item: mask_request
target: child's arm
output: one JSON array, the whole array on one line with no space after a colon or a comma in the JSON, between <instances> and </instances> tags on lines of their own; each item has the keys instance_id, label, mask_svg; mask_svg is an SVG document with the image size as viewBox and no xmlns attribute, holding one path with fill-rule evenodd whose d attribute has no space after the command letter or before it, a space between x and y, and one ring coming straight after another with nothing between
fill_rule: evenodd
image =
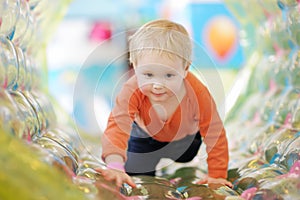
<instances>
[{"instance_id":1,"label":"child's arm","mask_svg":"<svg viewBox=\"0 0 300 200\"><path fill-rule=\"evenodd\" d=\"M122 163L124 167L124 164L123 157L117 154L111 154L109 155L105 158L105 162L108 164L109 163L115 162Z\"/></svg>"},{"instance_id":2,"label":"child's arm","mask_svg":"<svg viewBox=\"0 0 300 200\"><path fill-rule=\"evenodd\" d=\"M136 77L132 77L127 82L122 89L118 95L116 99L115 105L110 114L108 121L107 127L102 136L102 158L107 165L107 169L102 170L102 169L99 170L103 176L106 180L113 181L120 187L122 183L126 183L131 186L135 188L135 184L132 180L129 175L125 173L124 165L126 158L126 151L131 130L131 126L133 122L136 115L139 111L138 109L140 104L141 98L141 93L138 89Z\"/></svg>"},{"instance_id":3,"label":"child's arm","mask_svg":"<svg viewBox=\"0 0 300 200\"><path fill-rule=\"evenodd\" d=\"M212 97L207 88L203 88L198 94L199 109L200 113L199 120L199 126L202 137L204 137L203 141L206 145L206 151L208 155L207 159L209 180L222 179L226 180L227 176L228 162L229 158L228 145L225 128L224 129L223 123L218 113L216 105Z\"/></svg>"}]
</instances>

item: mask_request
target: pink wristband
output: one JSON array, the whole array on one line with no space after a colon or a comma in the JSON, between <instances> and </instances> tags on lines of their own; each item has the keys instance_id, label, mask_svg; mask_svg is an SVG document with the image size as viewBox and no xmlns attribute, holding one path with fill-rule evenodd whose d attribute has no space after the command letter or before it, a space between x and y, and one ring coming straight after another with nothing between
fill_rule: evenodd
<instances>
[{"instance_id":1,"label":"pink wristband","mask_svg":"<svg viewBox=\"0 0 300 200\"><path fill-rule=\"evenodd\" d=\"M124 172L125 172L124 164L123 164L119 162L111 162L107 164L107 168L112 169L118 170Z\"/></svg>"}]
</instances>

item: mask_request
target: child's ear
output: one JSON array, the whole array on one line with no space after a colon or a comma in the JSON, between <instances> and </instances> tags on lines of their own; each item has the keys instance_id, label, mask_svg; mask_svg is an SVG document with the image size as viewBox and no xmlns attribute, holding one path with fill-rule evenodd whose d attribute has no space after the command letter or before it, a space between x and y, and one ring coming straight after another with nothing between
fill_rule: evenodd
<instances>
[{"instance_id":1,"label":"child's ear","mask_svg":"<svg viewBox=\"0 0 300 200\"><path fill-rule=\"evenodd\" d=\"M130 64L133 69L135 70L136 68L136 64L132 62Z\"/></svg>"},{"instance_id":2,"label":"child's ear","mask_svg":"<svg viewBox=\"0 0 300 200\"><path fill-rule=\"evenodd\" d=\"M190 65L189 62L187 66L185 66L184 71L184 79L187 75L189 70Z\"/></svg>"},{"instance_id":3,"label":"child's ear","mask_svg":"<svg viewBox=\"0 0 300 200\"><path fill-rule=\"evenodd\" d=\"M129 65L130 69L134 69L134 66L132 62L129 62Z\"/></svg>"}]
</instances>

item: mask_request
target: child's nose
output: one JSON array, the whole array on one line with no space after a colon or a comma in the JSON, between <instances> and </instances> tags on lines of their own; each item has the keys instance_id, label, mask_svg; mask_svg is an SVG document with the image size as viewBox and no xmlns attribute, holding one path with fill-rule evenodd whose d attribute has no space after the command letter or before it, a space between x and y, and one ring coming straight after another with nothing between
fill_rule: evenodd
<instances>
[{"instance_id":1,"label":"child's nose","mask_svg":"<svg viewBox=\"0 0 300 200\"><path fill-rule=\"evenodd\" d=\"M159 89L163 88L163 85L159 83L153 83L153 88L155 89Z\"/></svg>"}]
</instances>

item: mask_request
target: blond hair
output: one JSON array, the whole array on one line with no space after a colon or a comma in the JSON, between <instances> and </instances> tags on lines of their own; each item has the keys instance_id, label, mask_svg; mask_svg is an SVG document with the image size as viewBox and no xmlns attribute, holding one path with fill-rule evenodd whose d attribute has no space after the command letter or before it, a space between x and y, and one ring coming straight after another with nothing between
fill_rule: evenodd
<instances>
[{"instance_id":1,"label":"blond hair","mask_svg":"<svg viewBox=\"0 0 300 200\"><path fill-rule=\"evenodd\" d=\"M145 56L150 53L156 53L159 55L165 55L171 58L177 56L183 59L184 66L190 65L191 61L192 47L191 41L188 33L186 29L181 25L177 23L168 20L162 19L151 21L145 24L136 31L129 39L129 54L130 52L129 60L135 67L137 63L139 57Z\"/></svg>"}]
</instances>

